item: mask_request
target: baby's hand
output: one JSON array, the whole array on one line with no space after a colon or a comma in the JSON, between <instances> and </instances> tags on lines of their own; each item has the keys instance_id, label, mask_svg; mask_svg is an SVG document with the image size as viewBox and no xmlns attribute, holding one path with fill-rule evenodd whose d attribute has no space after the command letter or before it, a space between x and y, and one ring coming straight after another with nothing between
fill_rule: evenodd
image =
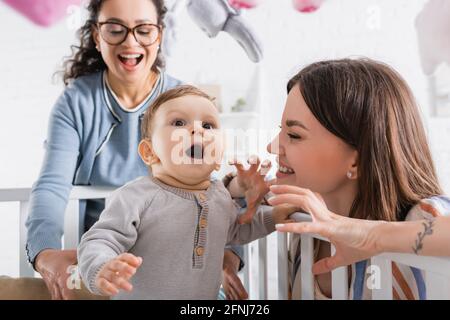
<instances>
[{"instance_id":1,"label":"baby's hand","mask_svg":"<svg viewBox=\"0 0 450 320\"><path fill-rule=\"evenodd\" d=\"M97 276L95 282L97 287L102 294L108 296L114 296L122 289L130 292L133 288L129 280L136 272L137 268L142 264L142 258L134 256L133 254L128 253L124 253L109 261L102 267Z\"/></svg>"},{"instance_id":2,"label":"baby's hand","mask_svg":"<svg viewBox=\"0 0 450 320\"><path fill-rule=\"evenodd\" d=\"M260 162L259 158L255 156L251 156L248 160L250 167L246 170L242 164L236 160L229 162L237 168L237 182L244 194L247 205L247 211L239 217L238 222L242 224L251 222L258 207L265 195L269 190L269 182L265 181L265 176L271 168L271 163L267 160L262 163L260 168Z\"/></svg>"}]
</instances>

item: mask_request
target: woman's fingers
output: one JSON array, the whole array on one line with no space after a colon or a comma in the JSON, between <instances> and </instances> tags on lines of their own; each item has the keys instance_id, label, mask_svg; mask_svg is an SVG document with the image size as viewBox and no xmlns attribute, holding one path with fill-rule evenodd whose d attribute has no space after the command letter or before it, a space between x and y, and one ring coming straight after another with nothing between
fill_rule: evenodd
<instances>
[{"instance_id":1,"label":"woman's fingers","mask_svg":"<svg viewBox=\"0 0 450 320\"><path fill-rule=\"evenodd\" d=\"M309 202L307 198L303 195L291 194L279 194L268 199L269 204L273 206L275 206L285 204L289 204L299 208L303 210L305 210L309 213L308 209L310 208Z\"/></svg>"},{"instance_id":2,"label":"woman's fingers","mask_svg":"<svg viewBox=\"0 0 450 320\"><path fill-rule=\"evenodd\" d=\"M279 205L285 203L293 205L298 207L307 213L311 214L313 220L327 220L332 218L332 213L329 212L325 204L310 191L308 190L304 194L302 190L297 190L297 193L290 193L278 192L280 190L271 185L270 189L273 193L277 192L275 196L268 199L269 204L274 205L272 206Z\"/></svg>"},{"instance_id":3,"label":"woman's fingers","mask_svg":"<svg viewBox=\"0 0 450 320\"><path fill-rule=\"evenodd\" d=\"M236 276L231 279L231 285L234 292L235 298L242 300L248 298L248 294L243 285L239 277Z\"/></svg>"},{"instance_id":4,"label":"woman's fingers","mask_svg":"<svg viewBox=\"0 0 450 320\"><path fill-rule=\"evenodd\" d=\"M60 291L60 289L56 282L55 281L52 285L52 290L51 294L52 300L62 300L62 295Z\"/></svg>"},{"instance_id":5,"label":"woman's fingers","mask_svg":"<svg viewBox=\"0 0 450 320\"><path fill-rule=\"evenodd\" d=\"M236 159L233 159L229 161L228 162L229 165L234 165L238 171L239 172L245 171L245 169L243 165L239 160L235 158Z\"/></svg>"},{"instance_id":6,"label":"woman's fingers","mask_svg":"<svg viewBox=\"0 0 450 320\"><path fill-rule=\"evenodd\" d=\"M231 300L241 300L246 299L248 298L248 294L245 289L240 279L237 275L233 274L234 275L227 275L228 285L228 290L227 294Z\"/></svg>"},{"instance_id":7,"label":"woman's fingers","mask_svg":"<svg viewBox=\"0 0 450 320\"><path fill-rule=\"evenodd\" d=\"M276 227L277 231L284 232L299 233L297 234L307 233L311 233L318 234L324 237L327 237L327 233L325 229L319 224L314 222L295 222L293 223L278 224L274 227Z\"/></svg>"},{"instance_id":8,"label":"woman's fingers","mask_svg":"<svg viewBox=\"0 0 450 320\"><path fill-rule=\"evenodd\" d=\"M330 272L334 269L340 266L338 262L338 257L339 256L336 255L329 257L320 260L313 265L312 270L313 274L317 275Z\"/></svg>"},{"instance_id":9,"label":"woman's fingers","mask_svg":"<svg viewBox=\"0 0 450 320\"><path fill-rule=\"evenodd\" d=\"M314 197L315 197L315 195L311 190L295 186L287 185L277 185L275 184L270 186L270 190L275 194L286 194L284 193L303 195Z\"/></svg>"}]
</instances>

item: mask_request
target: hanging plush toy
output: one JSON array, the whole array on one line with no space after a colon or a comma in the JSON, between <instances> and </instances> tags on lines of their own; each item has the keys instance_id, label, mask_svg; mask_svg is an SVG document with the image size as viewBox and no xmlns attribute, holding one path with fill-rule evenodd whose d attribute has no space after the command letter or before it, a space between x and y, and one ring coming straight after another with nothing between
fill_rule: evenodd
<instances>
[{"instance_id":1,"label":"hanging plush toy","mask_svg":"<svg viewBox=\"0 0 450 320\"><path fill-rule=\"evenodd\" d=\"M263 53L262 43L253 29L241 14L241 10L246 9L253 9L261 4L264 0L166 0L166 4L169 9L165 20L166 26L166 30L163 47L166 55L171 55L173 46L176 41L176 27L177 17L182 8L186 6L188 12L193 21L210 37L216 37L218 33L222 31L227 33L235 39L245 51L251 61L258 62L262 59ZM35 23L42 26L49 26L55 23L64 17L67 13L67 8L71 5L79 5L84 0L4 0L4 2L15 9ZM294 8L302 12L312 12L318 9L324 0L293 0Z\"/></svg>"},{"instance_id":2,"label":"hanging plush toy","mask_svg":"<svg viewBox=\"0 0 450 320\"><path fill-rule=\"evenodd\" d=\"M308 13L316 11L322 4L325 0L292 0L292 3L295 9L303 13ZM237 9L252 9L260 5L264 0L228 0L231 6Z\"/></svg>"},{"instance_id":3,"label":"hanging plush toy","mask_svg":"<svg viewBox=\"0 0 450 320\"><path fill-rule=\"evenodd\" d=\"M189 14L195 23L210 37L216 37L219 32L224 31L233 37L243 48L251 61L258 62L262 59L263 53L262 43L253 29L241 15L241 9L253 9L261 4L264 0L187 0L187 9ZM293 0L294 8L302 12L312 12L318 9L324 0Z\"/></svg>"},{"instance_id":4,"label":"hanging plush toy","mask_svg":"<svg viewBox=\"0 0 450 320\"><path fill-rule=\"evenodd\" d=\"M79 5L84 0L4 0L3 2L7 4L16 10L20 13L28 18L33 22L41 26L49 26L60 20L67 15L67 8L71 5Z\"/></svg>"},{"instance_id":5,"label":"hanging plush toy","mask_svg":"<svg viewBox=\"0 0 450 320\"><path fill-rule=\"evenodd\" d=\"M291 0L293 1L293 5L295 9L303 13L309 13L318 10L324 1L325 0Z\"/></svg>"}]
</instances>

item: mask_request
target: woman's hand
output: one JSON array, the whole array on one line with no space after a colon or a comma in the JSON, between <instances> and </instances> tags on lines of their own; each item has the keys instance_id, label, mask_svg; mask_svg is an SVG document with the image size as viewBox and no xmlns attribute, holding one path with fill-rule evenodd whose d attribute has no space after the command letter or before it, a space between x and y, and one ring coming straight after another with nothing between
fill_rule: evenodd
<instances>
[{"instance_id":1,"label":"woman's hand","mask_svg":"<svg viewBox=\"0 0 450 320\"><path fill-rule=\"evenodd\" d=\"M132 291L133 287L129 281L132 276L136 273L137 269L142 263L142 258L134 256L133 254L128 253L124 253L120 255L104 264L97 275L95 282L97 287L102 294L108 296L113 296L119 293L119 288L129 292Z\"/></svg>"},{"instance_id":2,"label":"woman's hand","mask_svg":"<svg viewBox=\"0 0 450 320\"><path fill-rule=\"evenodd\" d=\"M69 300L75 298L73 291L67 287L67 280L70 275L68 271L69 267L77 264L77 255L76 250L67 250L45 249L40 252L36 258L35 263L36 270L40 273L51 295L52 299L57 300L62 300L60 299Z\"/></svg>"},{"instance_id":3,"label":"woman's hand","mask_svg":"<svg viewBox=\"0 0 450 320\"><path fill-rule=\"evenodd\" d=\"M321 260L315 263L312 270L314 274L326 273L338 267L348 265L358 261L364 260L381 252L376 245L377 235L377 230L387 222L380 221L373 221L349 218L338 215L328 210L325 203L320 195L309 190L293 186L281 185L274 185L269 188L276 195L268 200L271 205L290 204L294 206L299 207L301 211L309 213L312 218L313 222L291 223L277 226L277 230L283 232L306 233L312 233L317 234L329 239L331 243L335 246L336 251L335 255Z\"/></svg>"},{"instance_id":4,"label":"woman's hand","mask_svg":"<svg viewBox=\"0 0 450 320\"><path fill-rule=\"evenodd\" d=\"M290 219L289 218L290 215L296 212L301 211L301 209L297 207L290 204L281 204L273 207L272 216L273 220L275 224L281 224L295 222L294 220Z\"/></svg>"},{"instance_id":5,"label":"woman's hand","mask_svg":"<svg viewBox=\"0 0 450 320\"><path fill-rule=\"evenodd\" d=\"M240 262L240 258L231 250L225 250L223 264L222 281L222 285L224 289L227 300L239 300L248 299L248 294L243 285L240 279L237 274L239 269Z\"/></svg>"},{"instance_id":6,"label":"woman's hand","mask_svg":"<svg viewBox=\"0 0 450 320\"><path fill-rule=\"evenodd\" d=\"M261 165L259 158L255 156L251 156L248 161L251 166L247 169L244 168L243 164L236 160L229 162L237 168L237 177L234 179L240 191L245 197L247 205L246 212L239 216L238 222L242 224L251 222L256 211L264 196L268 193L270 182L265 181L265 177L271 166L270 161L266 160Z\"/></svg>"}]
</instances>

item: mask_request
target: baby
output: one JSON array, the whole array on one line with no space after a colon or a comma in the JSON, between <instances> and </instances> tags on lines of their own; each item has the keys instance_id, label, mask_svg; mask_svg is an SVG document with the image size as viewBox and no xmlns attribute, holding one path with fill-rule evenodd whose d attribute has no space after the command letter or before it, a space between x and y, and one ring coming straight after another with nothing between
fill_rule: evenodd
<instances>
[{"instance_id":1,"label":"baby","mask_svg":"<svg viewBox=\"0 0 450 320\"><path fill-rule=\"evenodd\" d=\"M285 222L290 212L254 205L249 206L253 212L243 213L245 225L238 222L239 208L235 203L221 181L211 179L211 173L219 168L223 153L223 145L218 112L210 97L195 87L181 86L161 94L146 112L142 122L142 140L139 145L139 154L149 168L149 175L130 182L113 193L98 221L82 238L78 250L78 261L82 279L91 292L120 299L216 299L219 291L224 247L228 244L244 244L265 236L275 230L274 224Z\"/></svg>"}]
</instances>

